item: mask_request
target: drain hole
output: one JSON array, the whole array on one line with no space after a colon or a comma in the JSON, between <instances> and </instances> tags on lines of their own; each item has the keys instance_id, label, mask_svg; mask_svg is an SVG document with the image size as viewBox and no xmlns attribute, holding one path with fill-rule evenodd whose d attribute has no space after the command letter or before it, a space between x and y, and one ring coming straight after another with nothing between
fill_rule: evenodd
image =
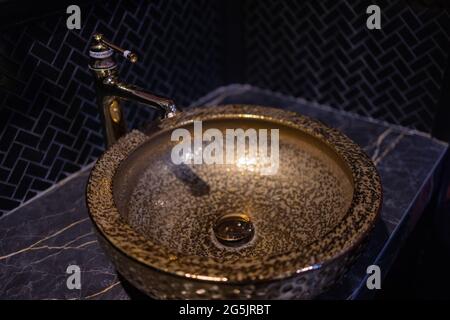
<instances>
[{"instance_id":1,"label":"drain hole","mask_svg":"<svg viewBox=\"0 0 450 320\"><path fill-rule=\"evenodd\" d=\"M216 222L213 229L215 237L220 243L226 246L233 247L237 247L243 245L247 243L253 238L254 234L254 228L253 224L250 220L249 216L242 214L228 214L219 218Z\"/></svg>"}]
</instances>

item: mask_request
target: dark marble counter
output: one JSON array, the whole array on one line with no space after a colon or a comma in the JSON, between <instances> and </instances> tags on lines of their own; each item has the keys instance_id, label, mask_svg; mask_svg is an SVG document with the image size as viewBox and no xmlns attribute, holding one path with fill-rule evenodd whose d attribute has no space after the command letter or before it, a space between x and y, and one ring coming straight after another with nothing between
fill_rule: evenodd
<instances>
[{"instance_id":1,"label":"dark marble counter","mask_svg":"<svg viewBox=\"0 0 450 320\"><path fill-rule=\"evenodd\" d=\"M0 218L0 299L118 299L143 298L138 292L118 276L98 245L86 210L84 194L89 167L55 186L40 197ZM431 197L442 161L448 150L447 145L419 132L342 112L323 106L243 85L232 85L218 89L196 102L195 105L210 104L247 103L282 107L310 116L341 130L361 146L372 158L380 173L384 191L384 200L381 219L377 225L366 250L340 284L319 299L351 299L371 297L365 286L367 265L378 264L383 274L387 272L403 242L417 221ZM68 265L78 265L81 269L81 290L69 290L66 285Z\"/></svg>"}]
</instances>

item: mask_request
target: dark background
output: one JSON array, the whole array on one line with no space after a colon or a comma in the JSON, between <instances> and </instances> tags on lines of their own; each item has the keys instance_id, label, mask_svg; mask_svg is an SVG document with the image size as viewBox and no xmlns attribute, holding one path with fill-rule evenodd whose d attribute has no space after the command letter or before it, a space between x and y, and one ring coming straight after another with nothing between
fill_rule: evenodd
<instances>
[{"instance_id":1,"label":"dark background","mask_svg":"<svg viewBox=\"0 0 450 320\"><path fill-rule=\"evenodd\" d=\"M93 162L101 153L104 147L91 76L87 68L87 50L93 32L101 32L114 43L137 52L141 60L135 65L120 61L122 80L134 83L162 95L173 97L178 104L184 106L219 86L234 83L245 83L299 97L335 108L418 130L445 141L450 140L450 71L449 67L450 15L449 3L445 1L373 1L327 0L322 1L216 0L182 0L60 1L56 4L49 1L0 1L0 215L12 210L76 171ZM421 283L417 275L425 270L431 278L450 264L429 265L428 261L448 259L448 247L439 247L430 229L434 222L425 214L424 221L404 251L393 271L399 283L390 280L392 297L401 294L405 296L432 296L440 290L429 286L430 281ZM156 115L144 108L135 105L126 107L126 116L130 126L137 127ZM68 4L79 4L82 11L82 30L67 31L65 10ZM365 25L367 17L366 9L369 4L378 4L382 10L382 30L368 30ZM405 271L404 263L415 266ZM447 195L434 195L445 200Z\"/></svg>"}]
</instances>

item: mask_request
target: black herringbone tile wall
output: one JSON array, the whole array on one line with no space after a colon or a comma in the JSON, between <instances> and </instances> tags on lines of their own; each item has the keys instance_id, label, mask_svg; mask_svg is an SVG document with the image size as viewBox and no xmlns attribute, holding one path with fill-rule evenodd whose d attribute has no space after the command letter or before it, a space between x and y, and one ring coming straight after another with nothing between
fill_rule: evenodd
<instances>
[{"instance_id":1,"label":"black herringbone tile wall","mask_svg":"<svg viewBox=\"0 0 450 320\"><path fill-rule=\"evenodd\" d=\"M65 25L67 16L65 12L4 30L0 34L0 215L14 208L95 159L103 148L102 130L95 104L95 98L90 75L87 68L87 52L89 40L94 31L100 31L113 42L136 51L140 57L139 63L132 66L124 61L120 61L123 79L152 90L156 93L172 97L181 105L185 104L222 84L222 64L220 60L222 49L220 14L215 1L203 0L188 1L180 0L136 1L97 1L93 4L82 7L82 30L69 32ZM126 108L128 123L135 127L153 115L144 108L134 105Z\"/></svg>"},{"instance_id":2,"label":"black herringbone tile wall","mask_svg":"<svg viewBox=\"0 0 450 320\"><path fill-rule=\"evenodd\" d=\"M337 108L430 132L440 94L444 71L447 67L450 33L450 14L448 9L440 9L438 3L433 7L429 8L414 2L397 1L325 0L282 1L260 0L244 0L244 35L246 54L245 80L252 84L301 97ZM366 9L372 3L381 7L381 30L370 31L366 27Z\"/></svg>"}]
</instances>

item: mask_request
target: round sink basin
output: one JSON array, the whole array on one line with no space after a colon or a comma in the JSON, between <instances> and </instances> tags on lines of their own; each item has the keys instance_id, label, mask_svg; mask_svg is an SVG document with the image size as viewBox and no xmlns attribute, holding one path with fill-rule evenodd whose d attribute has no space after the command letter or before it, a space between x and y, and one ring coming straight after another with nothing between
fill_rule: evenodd
<instances>
[{"instance_id":1,"label":"round sink basin","mask_svg":"<svg viewBox=\"0 0 450 320\"><path fill-rule=\"evenodd\" d=\"M310 299L323 292L340 279L360 251L379 214L382 198L380 179L372 162L359 147L340 132L296 113L259 106L230 105L191 109L157 123L145 132L131 131L104 153L93 169L87 186L87 201L89 212L98 232L100 242L120 273L135 286L154 298L177 298L246 299L253 298ZM245 148L244 157L236 154L227 159L228 133L237 129L247 132L268 133L267 154L272 156L270 164L257 153L251 153ZM212 140L204 137L209 131L225 138L211 155L223 154L224 163L201 161ZM175 152L180 145L180 135L173 132L180 132L192 138L191 148ZM181 163L174 158L174 153L185 160ZM193 140L199 135L204 138L198 143Z\"/></svg>"}]
</instances>

